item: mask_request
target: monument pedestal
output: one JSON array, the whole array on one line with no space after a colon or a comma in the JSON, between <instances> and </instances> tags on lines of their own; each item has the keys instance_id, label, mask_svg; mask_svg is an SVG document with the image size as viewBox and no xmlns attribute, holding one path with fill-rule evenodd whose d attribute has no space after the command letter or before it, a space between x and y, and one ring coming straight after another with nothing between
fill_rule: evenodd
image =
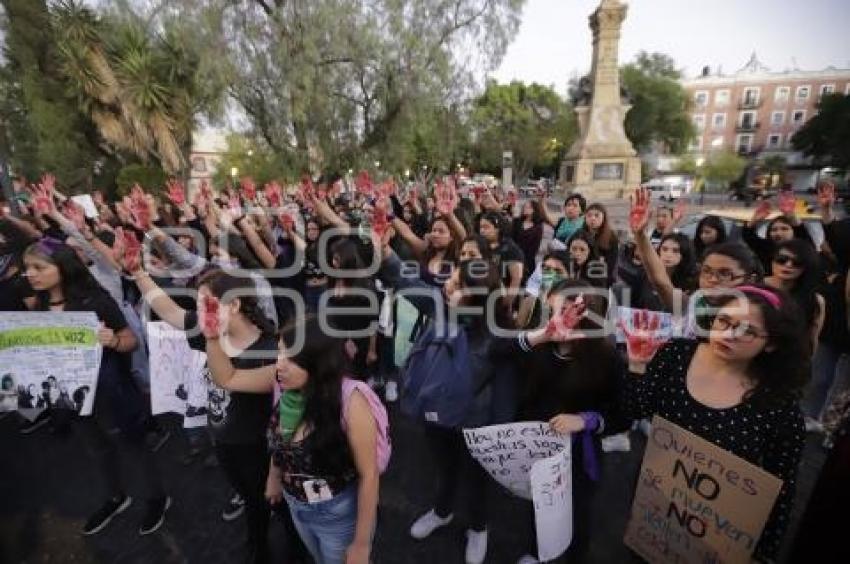
<instances>
[{"instance_id":1,"label":"monument pedestal","mask_svg":"<svg viewBox=\"0 0 850 564\"><path fill-rule=\"evenodd\" d=\"M627 7L616 0L602 0L601 4L589 19L593 37L593 57L590 78L583 79L584 90L574 102L579 131L579 136L568 152L560 170L560 185L570 191L597 198L621 198L626 190L638 186L641 180L641 162L625 133L624 122L626 114L631 107L623 98L620 87L618 61L618 47L621 25L626 16Z\"/></svg>"}]
</instances>

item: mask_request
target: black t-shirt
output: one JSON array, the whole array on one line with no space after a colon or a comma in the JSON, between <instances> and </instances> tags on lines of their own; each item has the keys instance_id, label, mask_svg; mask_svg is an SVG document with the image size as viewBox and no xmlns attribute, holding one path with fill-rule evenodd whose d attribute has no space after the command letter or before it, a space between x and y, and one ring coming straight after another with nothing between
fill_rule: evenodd
<instances>
[{"instance_id":1,"label":"black t-shirt","mask_svg":"<svg viewBox=\"0 0 850 564\"><path fill-rule=\"evenodd\" d=\"M524 256L522 251L512 239L507 238L502 240L498 247L493 250L493 258L494 264L498 267L501 279L505 286L509 286L510 276L508 264L517 262L524 263Z\"/></svg>"},{"instance_id":2,"label":"black t-shirt","mask_svg":"<svg viewBox=\"0 0 850 564\"><path fill-rule=\"evenodd\" d=\"M31 287L25 278L19 272L9 277L0 281L0 311L26 311L27 309L24 298L32 296L34 293Z\"/></svg>"},{"instance_id":3,"label":"black t-shirt","mask_svg":"<svg viewBox=\"0 0 850 564\"><path fill-rule=\"evenodd\" d=\"M273 399L271 393L257 393L229 392L229 399L224 400L222 419L219 425L213 426L217 442L225 444L254 444L266 442L265 432L271 413ZM235 369L251 369L275 364L278 345L275 336L263 335L240 355L230 359ZM184 319L184 329L195 334L191 337L187 337L190 347L200 351L206 351L206 340L199 331L191 331L198 327L198 316L196 311L186 311Z\"/></svg>"}]
</instances>

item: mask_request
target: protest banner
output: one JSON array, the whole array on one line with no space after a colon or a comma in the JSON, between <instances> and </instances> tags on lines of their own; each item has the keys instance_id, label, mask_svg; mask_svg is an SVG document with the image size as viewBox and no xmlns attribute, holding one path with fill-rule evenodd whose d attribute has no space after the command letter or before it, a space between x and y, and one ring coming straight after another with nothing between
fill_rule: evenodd
<instances>
[{"instance_id":1,"label":"protest banner","mask_svg":"<svg viewBox=\"0 0 850 564\"><path fill-rule=\"evenodd\" d=\"M569 455L570 437L558 435L546 422L520 422L464 430L464 437L468 448L473 457L497 482L515 495L531 501L532 497L529 475L533 464L537 461L546 459L564 451Z\"/></svg>"},{"instance_id":2,"label":"protest banner","mask_svg":"<svg viewBox=\"0 0 850 564\"><path fill-rule=\"evenodd\" d=\"M646 449L624 542L648 561L654 563L719 563L740 564L748 563L781 488L782 481L758 467L655 415Z\"/></svg>"},{"instance_id":3,"label":"protest banner","mask_svg":"<svg viewBox=\"0 0 850 564\"><path fill-rule=\"evenodd\" d=\"M534 463L530 472L530 482L535 512L535 520L538 550L538 559L542 562L554 560L564 553L571 543L573 531L572 481L570 452L567 450L544 460L540 460Z\"/></svg>"},{"instance_id":4,"label":"protest banner","mask_svg":"<svg viewBox=\"0 0 850 564\"><path fill-rule=\"evenodd\" d=\"M149 322L147 326L148 344L150 355L151 410L154 415L167 412L179 413L184 416L184 427L194 427L207 425L209 385L206 367L206 354L190 348L184 331L176 329L164 322Z\"/></svg>"},{"instance_id":5,"label":"protest banner","mask_svg":"<svg viewBox=\"0 0 850 564\"><path fill-rule=\"evenodd\" d=\"M100 324L94 312L0 312L0 387L3 391L0 407L4 411L18 409L25 417L33 418L41 411L49 407L75 410L82 415L91 415L103 350L96 337ZM16 392L12 400L12 389Z\"/></svg>"}]
</instances>

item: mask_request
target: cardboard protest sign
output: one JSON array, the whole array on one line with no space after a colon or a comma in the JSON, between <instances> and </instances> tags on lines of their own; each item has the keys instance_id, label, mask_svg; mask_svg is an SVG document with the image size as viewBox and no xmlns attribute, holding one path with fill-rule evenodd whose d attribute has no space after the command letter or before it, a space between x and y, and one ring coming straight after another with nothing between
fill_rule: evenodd
<instances>
[{"instance_id":1,"label":"cardboard protest sign","mask_svg":"<svg viewBox=\"0 0 850 564\"><path fill-rule=\"evenodd\" d=\"M573 532L572 475L570 451L567 450L544 460L540 460L534 463L530 472L530 481L535 512L535 520L538 549L538 558L541 562L554 560L564 553L571 543Z\"/></svg>"},{"instance_id":2,"label":"cardboard protest sign","mask_svg":"<svg viewBox=\"0 0 850 564\"><path fill-rule=\"evenodd\" d=\"M570 438L557 434L546 422L521 422L463 430L464 436L468 448L473 457L498 483L514 494L525 499L532 500L531 485L529 474L535 461L549 458L558 453L566 452L569 457L570 447Z\"/></svg>"},{"instance_id":3,"label":"cardboard protest sign","mask_svg":"<svg viewBox=\"0 0 850 564\"><path fill-rule=\"evenodd\" d=\"M17 409L26 417L33 418L41 411L47 408L73 409L83 415L91 415L101 361L102 348L97 339L99 322L94 312L0 312L0 409L7 411Z\"/></svg>"},{"instance_id":4,"label":"cardboard protest sign","mask_svg":"<svg viewBox=\"0 0 850 564\"><path fill-rule=\"evenodd\" d=\"M184 427L206 426L208 419L208 399L212 397L206 364L206 355L189 347L184 331L178 330L163 322L149 322L147 326L148 344L150 355L151 410L154 415L167 412L178 413L184 415Z\"/></svg>"},{"instance_id":5,"label":"cardboard protest sign","mask_svg":"<svg viewBox=\"0 0 850 564\"><path fill-rule=\"evenodd\" d=\"M748 563L781 488L782 481L758 467L681 428L660 417L654 416L624 542L648 561L654 563Z\"/></svg>"}]
</instances>

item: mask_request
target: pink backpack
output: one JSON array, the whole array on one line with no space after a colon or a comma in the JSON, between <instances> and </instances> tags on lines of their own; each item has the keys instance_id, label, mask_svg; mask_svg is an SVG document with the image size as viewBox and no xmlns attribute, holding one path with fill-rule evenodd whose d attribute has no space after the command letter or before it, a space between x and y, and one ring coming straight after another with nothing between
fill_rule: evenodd
<instances>
[{"instance_id":1,"label":"pink backpack","mask_svg":"<svg viewBox=\"0 0 850 564\"><path fill-rule=\"evenodd\" d=\"M367 401L377 426L377 465L380 473L384 472L388 466L392 451L391 439L389 432L389 423L386 408L372 389L364 382L345 377L342 381L342 403L341 424L344 431L347 427L347 422L345 418L351 395L355 390L359 391Z\"/></svg>"}]
</instances>

